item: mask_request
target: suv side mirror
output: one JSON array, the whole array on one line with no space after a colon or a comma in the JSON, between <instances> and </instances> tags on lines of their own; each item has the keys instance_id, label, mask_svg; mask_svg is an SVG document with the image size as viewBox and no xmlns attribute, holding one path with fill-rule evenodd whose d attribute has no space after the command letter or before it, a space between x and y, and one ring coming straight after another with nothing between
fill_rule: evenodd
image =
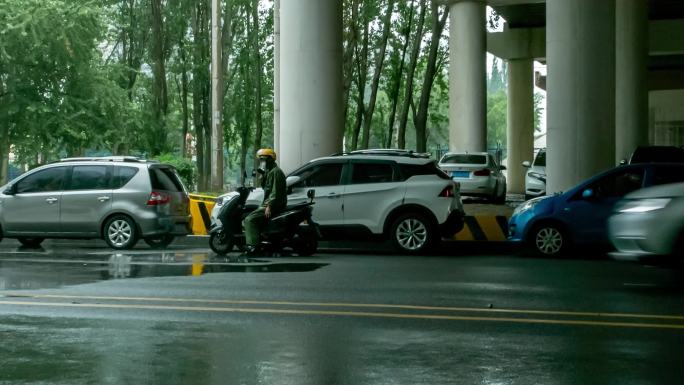
<instances>
[{"instance_id":1,"label":"suv side mirror","mask_svg":"<svg viewBox=\"0 0 684 385\"><path fill-rule=\"evenodd\" d=\"M502 165L498 167L500 168L499 169L502 171L507 170L507 167Z\"/></svg>"},{"instance_id":2,"label":"suv side mirror","mask_svg":"<svg viewBox=\"0 0 684 385\"><path fill-rule=\"evenodd\" d=\"M15 195L16 193L16 186L14 185L9 185L3 192L3 194L8 195Z\"/></svg>"},{"instance_id":3,"label":"suv side mirror","mask_svg":"<svg viewBox=\"0 0 684 385\"><path fill-rule=\"evenodd\" d=\"M596 196L594 190L590 188L586 188L582 193L582 198L586 200L591 200L595 198L596 198Z\"/></svg>"},{"instance_id":4,"label":"suv side mirror","mask_svg":"<svg viewBox=\"0 0 684 385\"><path fill-rule=\"evenodd\" d=\"M291 187L296 184L301 180L301 177L299 176L288 176L286 179L286 185L287 187Z\"/></svg>"},{"instance_id":5,"label":"suv side mirror","mask_svg":"<svg viewBox=\"0 0 684 385\"><path fill-rule=\"evenodd\" d=\"M531 166L531 165L530 161L523 161L522 164L522 166L526 168L530 168Z\"/></svg>"}]
</instances>

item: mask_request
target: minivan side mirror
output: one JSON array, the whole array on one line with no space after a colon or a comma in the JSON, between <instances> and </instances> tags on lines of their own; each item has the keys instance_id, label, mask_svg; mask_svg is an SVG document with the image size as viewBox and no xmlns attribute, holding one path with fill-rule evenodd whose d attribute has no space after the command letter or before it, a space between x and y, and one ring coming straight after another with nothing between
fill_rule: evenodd
<instances>
[{"instance_id":1,"label":"minivan side mirror","mask_svg":"<svg viewBox=\"0 0 684 385\"><path fill-rule=\"evenodd\" d=\"M501 165L500 167L499 165L499 169L502 171L507 169L506 166Z\"/></svg>"},{"instance_id":2,"label":"minivan side mirror","mask_svg":"<svg viewBox=\"0 0 684 385\"><path fill-rule=\"evenodd\" d=\"M586 200L590 200L596 197L593 189L589 188L587 189L585 189L582 193L582 198Z\"/></svg>"},{"instance_id":3,"label":"minivan side mirror","mask_svg":"<svg viewBox=\"0 0 684 385\"><path fill-rule=\"evenodd\" d=\"M531 162L529 161L523 161L522 164L522 166L526 168L530 168L531 166Z\"/></svg>"}]
</instances>

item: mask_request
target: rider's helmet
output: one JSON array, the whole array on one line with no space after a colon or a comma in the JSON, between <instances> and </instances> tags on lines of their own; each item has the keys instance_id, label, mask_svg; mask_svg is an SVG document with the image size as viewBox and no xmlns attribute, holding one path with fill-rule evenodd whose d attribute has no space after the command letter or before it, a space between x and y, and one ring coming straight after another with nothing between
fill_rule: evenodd
<instances>
[{"instance_id":1,"label":"rider's helmet","mask_svg":"<svg viewBox=\"0 0 684 385\"><path fill-rule=\"evenodd\" d=\"M269 148L263 148L258 150L256 154L258 158L266 157L270 157L274 162L276 159L276 154L274 150Z\"/></svg>"}]
</instances>

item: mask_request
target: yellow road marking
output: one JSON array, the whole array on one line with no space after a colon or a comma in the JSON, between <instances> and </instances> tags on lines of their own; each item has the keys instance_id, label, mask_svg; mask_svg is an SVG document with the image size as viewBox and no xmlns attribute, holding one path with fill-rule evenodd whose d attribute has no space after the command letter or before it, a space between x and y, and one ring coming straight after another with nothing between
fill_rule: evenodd
<instances>
[{"instance_id":1,"label":"yellow road marking","mask_svg":"<svg viewBox=\"0 0 684 385\"><path fill-rule=\"evenodd\" d=\"M503 232L497 221L495 216L487 215L474 216L479 224L481 228L485 234L488 241L506 241L507 239L506 235Z\"/></svg>"},{"instance_id":2,"label":"yellow road marking","mask_svg":"<svg viewBox=\"0 0 684 385\"><path fill-rule=\"evenodd\" d=\"M454 316L448 315L430 315L406 314L367 312L337 311L278 309L236 308L179 306L99 304L57 303L12 301L0 301L0 304L5 305L79 308L120 309L167 310L203 312L248 313L275 314L302 315L337 316L378 318L417 319L465 321L506 322L519 323L569 325L576 325L618 327L648 328L659 329L684 329L684 325L672 324L657 324L641 323L569 320L533 319L486 317Z\"/></svg>"},{"instance_id":3,"label":"yellow road marking","mask_svg":"<svg viewBox=\"0 0 684 385\"><path fill-rule=\"evenodd\" d=\"M674 320L684 320L684 316L678 315L664 315L629 313L587 312L548 310L505 309L489 308L450 307L434 306L392 304L354 303L319 302L274 301L240 300L199 299L183 298L145 297L97 296L55 295L13 293L3 293L5 297L57 299L101 300L122 301L167 302L178 302L222 304L263 305L316 307L345 307L414 310L447 311L452 312L474 312L520 314L550 315L590 317L636 318Z\"/></svg>"},{"instance_id":4,"label":"yellow road marking","mask_svg":"<svg viewBox=\"0 0 684 385\"><path fill-rule=\"evenodd\" d=\"M466 223L461 231L460 231L453 236L453 239L461 241L470 241L474 240L474 237Z\"/></svg>"}]
</instances>

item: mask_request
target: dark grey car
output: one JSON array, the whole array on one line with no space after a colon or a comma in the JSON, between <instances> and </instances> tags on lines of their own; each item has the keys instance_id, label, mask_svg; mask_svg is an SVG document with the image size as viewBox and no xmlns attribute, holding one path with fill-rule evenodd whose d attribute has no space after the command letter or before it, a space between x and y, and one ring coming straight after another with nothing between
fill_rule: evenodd
<instances>
[{"instance_id":1,"label":"dark grey car","mask_svg":"<svg viewBox=\"0 0 684 385\"><path fill-rule=\"evenodd\" d=\"M176 237L189 234L191 221L187 192L173 167L165 164L140 160L130 157L107 157L103 158L71 158L34 169L15 179L0 189L0 230L3 237L16 238L24 245L36 247L46 238L74 238L78 239L103 238L113 249L127 249L133 247L141 238L154 247L165 247Z\"/></svg>"}]
</instances>

